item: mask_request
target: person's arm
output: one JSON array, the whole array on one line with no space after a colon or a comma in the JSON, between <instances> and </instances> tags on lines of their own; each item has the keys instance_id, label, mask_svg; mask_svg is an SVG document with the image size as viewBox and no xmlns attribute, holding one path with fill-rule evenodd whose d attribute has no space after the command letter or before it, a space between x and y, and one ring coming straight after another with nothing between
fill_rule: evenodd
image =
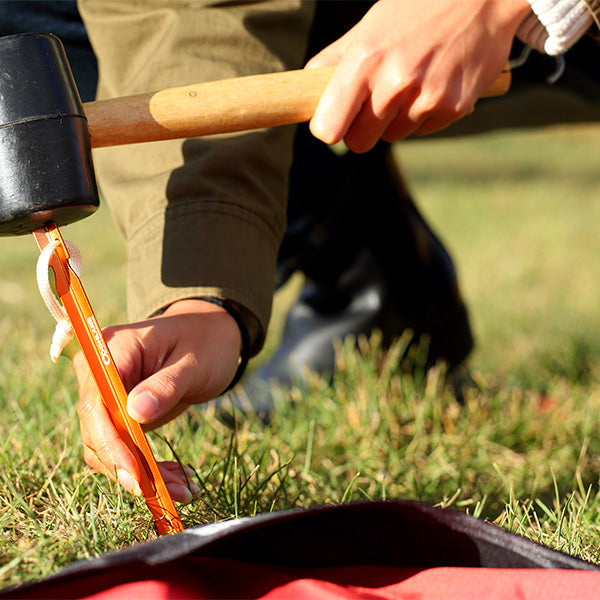
<instances>
[{"instance_id":1,"label":"person's arm","mask_svg":"<svg viewBox=\"0 0 600 600\"><path fill-rule=\"evenodd\" d=\"M336 143L343 139L352 151L366 152L380 139L392 142L400 140L411 134L422 135L439 131L473 110L476 101L501 72L508 58L513 41L518 32L527 33L524 27L528 24L534 34L551 49L564 48L582 35L591 23L591 12L583 0L444 0L433 2L412 2L405 0L379 0L355 27L308 62L307 68L333 66L337 67L310 123L312 133L326 143ZM544 6L552 8L549 12L559 24L549 31L531 9L545 15ZM559 45L554 42L566 24L571 25ZM599 0L589 0L597 9Z\"/></svg>"}]
</instances>

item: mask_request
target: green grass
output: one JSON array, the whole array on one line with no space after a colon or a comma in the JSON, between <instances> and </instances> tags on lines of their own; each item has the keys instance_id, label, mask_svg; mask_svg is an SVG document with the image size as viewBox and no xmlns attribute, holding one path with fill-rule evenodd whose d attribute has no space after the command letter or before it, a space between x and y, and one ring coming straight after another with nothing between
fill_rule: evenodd
<instances>
[{"instance_id":1,"label":"green grass","mask_svg":"<svg viewBox=\"0 0 600 600\"><path fill-rule=\"evenodd\" d=\"M519 381L535 378L537 384L562 369L569 378L589 377L592 366L586 359L600 354L600 313L597 309L600 237L593 232L600 219L600 204L597 200L596 175L590 161L597 151L598 129L574 128L535 133L491 135L480 138L399 145L397 151L425 213L438 230L456 259L464 292L468 299L479 344L475 364L504 377L518 377Z\"/></svg>"},{"instance_id":2,"label":"green grass","mask_svg":"<svg viewBox=\"0 0 600 600\"><path fill-rule=\"evenodd\" d=\"M395 147L423 212L445 240L455 260L478 340L470 364L473 384L465 388L462 404L445 384L443 367L410 378L395 366L405 341L384 353L376 340L360 340L358 352L349 340L339 351L337 379L331 388L315 377L308 392L280 392L272 425L266 429L256 420L240 420L233 430L217 420L210 406L200 408L148 436L159 458L178 458L195 469L202 498L180 509L186 526L282 509L378 498L408 498L460 509L567 553L600 563L600 324L598 267L600 207L596 194L598 127L496 135L455 141L415 142ZM29 238L0 238L0 401L3 414L0 429L0 586L45 577L65 565L154 537L145 505L86 467L82 460L76 413L76 385L68 358L54 366L47 357L53 324L37 292L34 279L35 243ZM64 229L63 236L79 245L84 259L82 278L101 325L124 321L124 250L105 208L92 218ZM276 344L283 308L292 300L298 281L278 297L274 326L263 359Z\"/></svg>"}]
</instances>

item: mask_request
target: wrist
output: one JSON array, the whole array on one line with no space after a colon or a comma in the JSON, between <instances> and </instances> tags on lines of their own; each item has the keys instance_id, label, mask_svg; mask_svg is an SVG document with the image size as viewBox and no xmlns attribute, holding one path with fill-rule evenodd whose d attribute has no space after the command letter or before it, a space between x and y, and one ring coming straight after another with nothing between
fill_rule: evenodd
<instances>
[{"instance_id":1,"label":"wrist","mask_svg":"<svg viewBox=\"0 0 600 600\"><path fill-rule=\"evenodd\" d=\"M239 334L239 360L237 368L230 382L227 386L221 393L227 392L238 383L245 371L250 357L251 341L248 328L240 310L235 303L221 298L215 297L207 296L188 299L183 299L175 302L165 309L162 314L174 314L191 313L198 314L215 312L215 310L228 314L235 324L234 326Z\"/></svg>"}]
</instances>

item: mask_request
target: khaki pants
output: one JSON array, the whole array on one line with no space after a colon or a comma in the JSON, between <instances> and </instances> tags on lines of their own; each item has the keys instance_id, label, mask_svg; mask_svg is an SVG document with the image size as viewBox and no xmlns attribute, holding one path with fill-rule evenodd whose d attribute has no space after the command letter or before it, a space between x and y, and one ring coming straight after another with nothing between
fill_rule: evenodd
<instances>
[{"instance_id":1,"label":"khaki pants","mask_svg":"<svg viewBox=\"0 0 600 600\"><path fill-rule=\"evenodd\" d=\"M144 318L178 299L206 295L225 297L243 306L253 334L254 351L260 346L270 316L277 252L285 227L285 202L294 126L234 135L143 144L94 150L94 159L100 186L126 241L128 254L128 308L131 319ZM115 97L192 83L260 73L302 68L314 5L298 0L270 0L266 2L223 3L170 0L80 0L79 7L99 62L99 98Z\"/></svg>"}]
</instances>

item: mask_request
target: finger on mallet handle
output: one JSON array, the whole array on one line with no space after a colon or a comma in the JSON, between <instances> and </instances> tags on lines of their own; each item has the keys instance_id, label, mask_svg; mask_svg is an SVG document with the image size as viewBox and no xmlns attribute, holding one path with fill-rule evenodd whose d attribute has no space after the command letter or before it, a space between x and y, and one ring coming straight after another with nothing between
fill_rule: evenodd
<instances>
[{"instance_id":1,"label":"finger on mallet handle","mask_svg":"<svg viewBox=\"0 0 600 600\"><path fill-rule=\"evenodd\" d=\"M84 103L92 148L227 133L310 121L321 96L332 75L334 66L320 69L290 71L248 76L167 89L157 92ZM509 65L482 96L487 97L503 95L509 90L511 81Z\"/></svg>"}]
</instances>

